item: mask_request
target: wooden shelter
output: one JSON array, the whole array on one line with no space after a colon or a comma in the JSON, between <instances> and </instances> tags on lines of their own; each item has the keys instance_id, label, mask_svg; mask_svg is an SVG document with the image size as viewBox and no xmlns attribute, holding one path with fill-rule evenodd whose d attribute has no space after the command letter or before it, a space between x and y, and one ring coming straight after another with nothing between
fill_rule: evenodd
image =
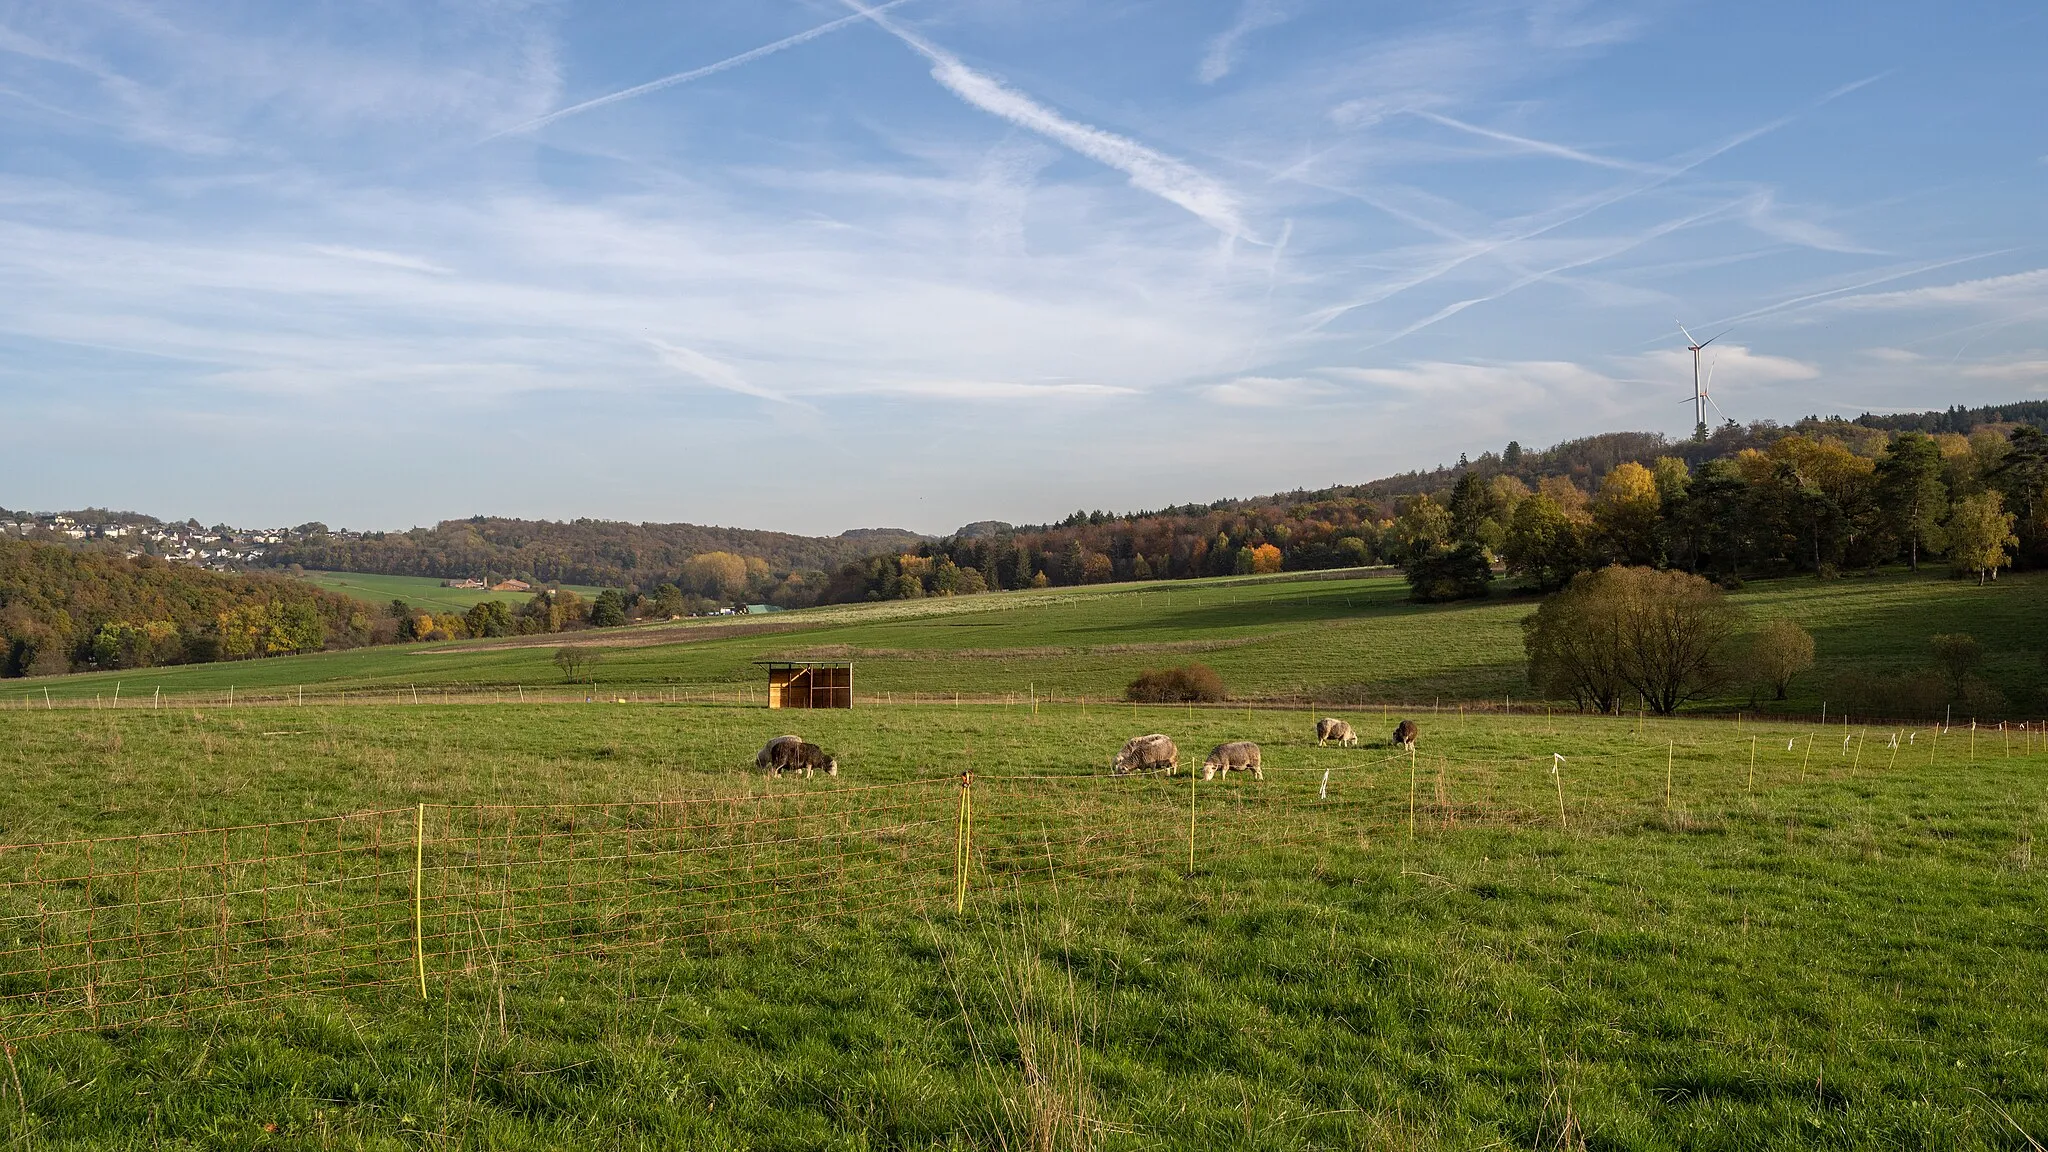
<instances>
[{"instance_id":1,"label":"wooden shelter","mask_svg":"<svg viewBox=\"0 0 2048 1152\"><path fill-rule=\"evenodd\" d=\"M815 660L763 660L755 662L768 668L768 705L771 709L792 708L835 708L850 709L853 705L853 666L851 661Z\"/></svg>"}]
</instances>

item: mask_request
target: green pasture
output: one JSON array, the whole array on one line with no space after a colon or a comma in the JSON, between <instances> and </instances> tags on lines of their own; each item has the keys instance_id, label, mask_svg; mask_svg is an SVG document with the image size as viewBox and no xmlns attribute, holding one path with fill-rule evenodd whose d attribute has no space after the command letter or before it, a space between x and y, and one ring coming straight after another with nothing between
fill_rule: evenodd
<instances>
[{"instance_id":1,"label":"green pasture","mask_svg":"<svg viewBox=\"0 0 2048 1152\"><path fill-rule=\"evenodd\" d=\"M1117 585L821 608L777 614L769 621L700 620L538 638L399 646L258 661L0 682L0 708L65 701L136 702L155 693L307 692L443 690L490 693L563 687L552 653L563 643L603 646L592 693L640 695L694 691L715 698L762 691L757 659L807 654L853 658L861 700L908 696L1115 698L1141 668L1199 660L1217 668L1234 696L1250 700L1415 703L1527 699L1519 622L1537 602L1504 589L1485 602L1432 606L1410 604L1400 578L1382 575L1330 580L1198 581ZM1821 582L1806 578L1753 583L1733 596L1754 621L1789 615L1816 635L1820 666L1794 683L1790 700L1764 706L1791 713L1819 713L1835 680L1852 669L1893 675L1929 668L1928 637L1941 632L1970 632L1987 650L1982 676L2006 698L2008 717L2039 714L2048 646L2048 574L2010 575L1990 586L1901 571ZM1699 707L1747 710L1748 692L1736 689Z\"/></svg>"},{"instance_id":2,"label":"green pasture","mask_svg":"<svg viewBox=\"0 0 2048 1152\"><path fill-rule=\"evenodd\" d=\"M368 973L397 983L317 991L144 1027L108 1026L16 1044L0 1077L0 1139L40 1148L1524 1148L2025 1148L2048 1132L2048 905L2032 850L2048 812L2048 744L2037 731L1886 729L1712 720L1427 714L1413 759L1383 745L1398 710L1345 706L1365 746L1315 748L1307 710L1086 705L880 705L813 715L714 705L223 706L189 703L159 710L0 710L5 891L65 873L84 848L22 849L35 842L238 825L242 831L191 840L190 856L241 855L268 822L389 809L394 894L407 893L405 830L418 804L429 829L454 805L544 805L524 819L570 844L584 805L618 805L616 851L554 864L584 895L563 902L564 948L521 951L485 932L434 956L421 1000L401 927ZM971 889L957 916L950 862L816 880L845 911L799 921L766 915L704 938L618 937L604 869L653 843L645 803L718 797L726 813L801 809L831 827L857 827L906 781L930 780L948 812L960 771L976 773ZM1173 734L1189 760L1226 738L1262 742L1265 780L1097 776L1120 741L1146 730ZM840 777L764 782L750 770L759 743L791 727L840 755ZM101 848L102 887L52 896L95 903L118 930L147 881L134 841ZM1246 628L1313 630L1317 603L1234 603L1176 608L1260 616ZM0 945L0 993L33 985L25 920ZM228 932L226 917L193 928L202 964ZM1085 636L1088 603L1044 606ZM864 900L907 883L921 901L889 908ZM447 929L428 886L429 940ZM1364 606L1398 622L1439 616Z\"/></svg>"},{"instance_id":3,"label":"green pasture","mask_svg":"<svg viewBox=\"0 0 2048 1152\"><path fill-rule=\"evenodd\" d=\"M462 613L479 603L497 601L515 605L531 599L531 593L447 588L436 578L306 570L299 577L319 587L383 608L400 598L421 611ZM562 585L587 597L594 597L601 589L586 586Z\"/></svg>"}]
</instances>

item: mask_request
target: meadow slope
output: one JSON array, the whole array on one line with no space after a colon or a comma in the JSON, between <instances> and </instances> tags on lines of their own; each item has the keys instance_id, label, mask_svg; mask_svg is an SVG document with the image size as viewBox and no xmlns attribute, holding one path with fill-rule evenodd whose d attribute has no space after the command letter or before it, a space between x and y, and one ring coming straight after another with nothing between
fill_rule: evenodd
<instances>
[{"instance_id":1,"label":"meadow slope","mask_svg":"<svg viewBox=\"0 0 2048 1152\"><path fill-rule=\"evenodd\" d=\"M390 647L260 661L79 675L0 684L0 707L52 700L110 700L117 686L129 704L153 693L349 692L428 690L508 692L562 687L553 650L569 643L604 647L593 692L631 695L696 692L712 698L759 698L758 659L807 654L853 658L863 700L913 695L1114 699L1141 668L1198 659L1218 669L1234 696L1245 699L1428 703L1528 698L1518 622L1535 608L1534 599L1502 592L1484 603L1414 606L1398 576L1376 575L1341 579L1309 578L1131 584L808 609L761 620L698 620L535 638ZM1785 615L1814 631L1821 666L1797 681L1781 712L1819 712L1835 682L1852 670L1890 674L1929 668L1928 636L1946 632L1972 632L1987 648L1983 677L2006 699L2006 715L2025 716L2041 708L2048 629L2048 574L2014 574L1985 588L1933 574L1890 573L1820 582L1805 578L1753 583L1734 596L1754 621ZM1748 691L1735 689L1703 707L1747 708Z\"/></svg>"},{"instance_id":2,"label":"meadow slope","mask_svg":"<svg viewBox=\"0 0 2048 1152\"><path fill-rule=\"evenodd\" d=\"M101 841L99 890L61 881L81 846L1 851L0 1021L15 1036L32 1024L33 991L79 947L42 948L52 907L97 907L103 927L98 1012L118 1013L122 978L154 979L166 998L188 993L201 1007L161 1025L88 1027L87 1004L68 1007L75 1031L17 1043L0 1093L0 1130L34 1148L2025 1148L2020 1131L2048 1131L2048 897L2033 870L2033 835L2048 815L2048 745L2028 732L1900 732L1722 721L1454 715L1426 718L1422 755L1315 747L1306 711L1049 706L876 706L796 718L846 765L839 779L762 782L751 755L794 718L755 707L642 704L0 711L0 774L11 783L4 838L13 844L240 825L241 831L161 841L194 914L153 973L121 967L148 893L141 841ZM392 834L377 858L410 861L405 832L466 818L553 833L516 894L545 930L519 934L482 841L435 841L424 888L426 998L414 986L411 929L399 914L339 982L296 984L296 941L242 933L215 890L250 887L258 843L290 881L250 931L287 924L325 878L278 821L382 809ZM858 828L885 796L928 794L937 862L835 868L778 831L747 859L746 884L780 876L772 901L728 889L739 915L677 940L701 858L662 851L662 807L711 803L721 813L816 812L806 827ZM1198 755L1211 742L1252 737L1267 746L1266 779L1110 778L1098 774L1132 731L1165 730ZM252 948L282 996L239 1008L209 1005L206 974ZM955 914L948 776L979 773L965 914ZM447 896L478 877L477 930L450 931ZM659 882L634 891L617 874L646 858ZM1346 712L1369 736L1392 719L1374 708ZM411 871L382 872L408 912Z\"/></svg>"}]
</instances>

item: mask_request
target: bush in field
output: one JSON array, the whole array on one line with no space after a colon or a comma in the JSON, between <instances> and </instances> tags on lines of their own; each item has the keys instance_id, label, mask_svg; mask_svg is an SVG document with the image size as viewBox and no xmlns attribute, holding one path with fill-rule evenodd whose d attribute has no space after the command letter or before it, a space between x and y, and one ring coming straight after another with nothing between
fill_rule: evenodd
<instances>
[{"instance_id":1,"label":"bush in field","mask_svg":"<svg viewBox=\"0 0 2048 1152\"><path fill-rule=\"evenodd\" d=\"M1215 670L1204 664L1193 663L1173 668L1145 670L1126 689L1126 700L1142 703L1218 702L1227 698L1223 682Z\"/></svg>"},{"instance_id":2,"label":"bush in field","mask_svg":"<svg viewBox=\"0 0 2048 1152\"><path fill-rule=\"evenodd\" d=\"M1580 708L1611 712L1632 691L1662 715L1718 686L1726 675L1730 642L1742 614L1712 582L1683 572L1616 567L1580 575L1522 622L1531 683L1546 695L1573 700Z\"/></svg>"},{"instance_id":3,"label":"bush in field","mask_svg":"<svg viewBox=\"0 0 2048 1152\"><path fill-rule=\"evenodd\" d=\"M1786 618L1777 618L1768 622L1750 641L1747 657L1754 683L1772 688L1775 700L1785 700L1790 681L1800 673L1813 668L1815 661L1815 645L1812 635L1795 622Z\"/></svg>"},{"instance_id":4,"label":"bush in field","mask_svg":"<svg viewBox=\"0 0 2048 1152\"><path fill-rule=\"evenodd\" d=\"M1965 633L1949 633L1930 636L1930 645L1937 663L1948 682L1952 695L1960 698L1973 675L1984 659L1982 646L1972 635Z\"/></svg>"},{"instance_id":5,"label":"bush in field","mask_svg":"<svg viewBox=\"0 0 2048 1152\"><path fill-rule=\"evenodd\" d=\"M603 655L600 650L587 646L573 645L560 648L555 652L554 661L568 683L587 682L596 666L602 662Z\"/></svg>"}]
</instances>

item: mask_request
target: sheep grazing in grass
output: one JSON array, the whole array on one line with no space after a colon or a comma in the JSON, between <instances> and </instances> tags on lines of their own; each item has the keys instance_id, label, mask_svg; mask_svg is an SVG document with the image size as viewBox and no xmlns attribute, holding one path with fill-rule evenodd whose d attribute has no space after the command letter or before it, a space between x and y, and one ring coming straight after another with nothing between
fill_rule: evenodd
<instances>
[{"instance_id":1,"label":"sheep grazing in grass","mask_svg":"<svg viewBox=\"0 0 2048 1152\"><path fill-rule=\"evenodd\" d=\"M1417 726L1412 720L1402 720L1394 731L1392 738L1393 745L1411 751L1415 749L1419 731Z\"/></svg>"},{"instance_id":2,"label":"sheep grazing in grass","mask_svg":"<svg viewBox=\"0 0 2048 1152\"><path fill-rule=\"evenodd\" d=\"M1322 746L1331 741L1336 741L1341 747L1355 747L1358 741L1352 727L1345 721L1332 718L1321 718L1316 721L1315 727L1318 746Z\"/></svg>"},{"instance_id":3,"label":"sheep grazing in grass","mask_svg":"<svg viewBox=\"0 0 2048 1152\"><path fill-rule=\"evenodd\" d=\"M772 774L780 774L786 764L791 753L803 743L801 737L791 734L786 734L774 738L765 744L757 754L755 762L757 770Z\"/></svg>"},{"instance_id":4,"label":"sheep grazing in grass","mask_svg":"<svg viewBox=\"0 0 2048 1152\"><path fill-rule=\"evenodd\" d=\"M784 735L771 740L757 753L756 768L772 776L794 773L808 778L818 771L834 777L839 773L836 758L826 755L819 746L803 742L799 736Z\"/></svg>"},{"instance_id":5,"label":"sheep grazing in grass","mask_svg":"<svg viewBox=\"0 0 2048 1152\"><path fill-rule=\"evenodd\" d=\"M1174 775L1177 769L1178 753L1175 743L1165 735L1156 733L1134 737L1127 741L1111 763L1112 772L1118 775L1163 770L1167 776Z\"/></svg>"},{"instance_id":6,"label":"sheep grazing in grass","mask_svg":"<svg viewBox=\"0 0 2048 1152\"><path fill-rule=\"evenodd\" d=\"M1231 770L1249 770L1255 779L1263 780L1260 748L1256 743L1248 741L1239 741L1217 745L1210 753L1204 763L1203 780L1213 780L1220 774L1226 775Z\"/></svg>"},{"instance_id":7,"label":"sheep grazing in grass","mask_svg":"<svg viewBox=\"0 0 2048 1152\"><path fill-rule=\"evenodd\" d=\"M800 771L805 778L809 778L816 772L822 772L826 775L835 777L840 773L836 757L829 755L819 746L811 743L800 743L789 756L789 770Z\"/></svg>"}]
</instances>

